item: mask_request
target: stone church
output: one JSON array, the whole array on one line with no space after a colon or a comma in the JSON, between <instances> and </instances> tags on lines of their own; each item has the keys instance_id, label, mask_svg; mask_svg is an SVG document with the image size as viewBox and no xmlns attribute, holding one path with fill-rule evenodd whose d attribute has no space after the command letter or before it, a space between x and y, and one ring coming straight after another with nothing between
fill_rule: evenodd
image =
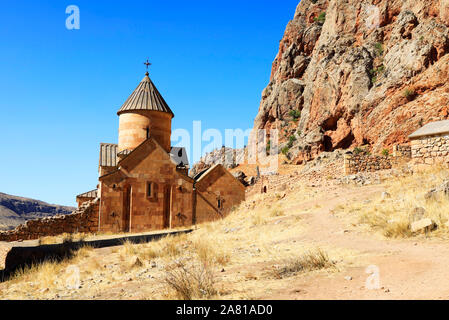
<instances>
[{"instance_id":1,"label":"stone church","mask_svg":"<svg viewBox=\"0 0 449 320\"><path fill-rule=\"evenodd\" d=\"M150 78L148 71L144 78L119 110L119 144L102 143L100 146L99 179L98 189L77 196L77 202L80 207L87 202L98 198L98 232L139 232L187 226L223 218L236 206L245 200L245 187L227 170L221 165L217 165L197 174L194 178L188 176L189 164L185 148L171 148L171 125L174 114Z\"/></svg>"}]
</instances>

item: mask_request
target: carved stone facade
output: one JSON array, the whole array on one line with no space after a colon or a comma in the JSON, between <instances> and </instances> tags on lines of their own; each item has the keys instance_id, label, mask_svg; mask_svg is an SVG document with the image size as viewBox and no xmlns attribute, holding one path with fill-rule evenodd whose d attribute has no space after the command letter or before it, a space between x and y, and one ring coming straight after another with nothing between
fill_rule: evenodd
<instances>
[{"instance_id":1,"label":"carved stone facade","mask_svg":"<svg viewBox=\"0 0 449 320\"><path fill-rule=\"evenodd\" d=\"M193 192L194 180L178 170L176 165L162 147L154 140L150 138L137 148L127 157L120 162L120 168L110 174L100 177L100 199L101 203L100 214L100 232L140 232L152 230L190 226L193 222Z\"/></svg>"},{"instance_id":2,"label":"carved stone facade","mask_svg":"<svg viewBox=\"0 0 449 320\"><path fill-rule=\"evenodd\" d=\"M186 227L222 218L229 214L233 208L245 200L245 187L223 165L217 165L198 174L193 178L188 176L189 166L186 150L182 148L170 148L171 122L174 115L150 79L148 73L118 112L119 117L119 144L101 143L100 148L99 175L99 183L96 189L77 196L78 210L70 215L30 221L14 230L0 233L0 241L12 241L36 239L47 236L54 236L66 233L100 233L111 232L115 233L130 232L136 233L173 228Z\"/></svg>"},{"instance_id":3,"label":"carved stone facade","mask_svg":"<svg viewBox=\"0 0 449 320\"><path fill-rule=\"evenodd\" d=\"M170 148L171 122L174 114L149 78L148 73L118 112L120 120L118 145L102 144L100 154L100 173L98 195L100 199L99 214L99 232L141 232L190 226L199 223L216 220L225 216L245 199L245 187L220 164L198 174L193 178L188 176L189 164L185 148Z\"/></svg>"}]
</instances>

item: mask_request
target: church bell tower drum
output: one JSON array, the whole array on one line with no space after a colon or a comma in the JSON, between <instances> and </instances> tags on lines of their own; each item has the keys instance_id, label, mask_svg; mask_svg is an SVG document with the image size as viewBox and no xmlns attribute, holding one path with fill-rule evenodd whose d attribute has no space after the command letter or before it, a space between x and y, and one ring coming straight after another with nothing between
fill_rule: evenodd
<instances>
[{"instance_id":1,"label":"church bell tower drum","mask_svg":"<svg viewBox=\"0 0 449 320\"><path fill-rule=\"evenodd\" d=\"M123 105L118 112L119 118L119 143L118 152L133 150L150 137L154 138L169 154L171 147L171 123L174 115L169 107L149 77L148 71L144 78L135 90Z\"/></svg>"}]
</instances>

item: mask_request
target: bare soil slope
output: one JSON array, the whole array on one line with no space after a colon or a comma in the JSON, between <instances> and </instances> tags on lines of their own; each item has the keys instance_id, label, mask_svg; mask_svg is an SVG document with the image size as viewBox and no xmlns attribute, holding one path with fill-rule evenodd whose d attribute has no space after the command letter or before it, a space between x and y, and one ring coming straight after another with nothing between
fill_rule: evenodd
<instances>
[{"instance_id":1,"label":"bare soil slope","mask_svg":"<svg viewBox=\"0 0 449 320\"><path fill-rule=\"evenodd\" d=\"M414 179L413 176L397 177L391 171L373 174L368 185L347 184L339 176L331 177L325 169L320 177L317 172L306 176L302 167L283 168L290 182L284 191L253 196L229 217L218 222L202 225L191 234L142 245L126 244L120 247L96 250L84 249L73 259L59 264L51 262L19 273L14 279L0 283L0 299L178 299L183 297L166 281L183 275L188 281L193 299L441 299L449 299L449 280L447 268L449 261L449 229L442 224L436 233L394 238L385 237L381 231L360 223L357 211L345 212L359 203L369 207L371 202L388 207L399 201L391 186L399 179ZM316 263L303 264L304 258L319 248L328 258L323 265ZM378 269L380 285L375 290L365 285L371 275L366 272L371 265ZM67 284L72 277L73 265L80 270L80 285L74 289L68 289ZM392 192L390 201L381 200L385 191ZM425 192L429 186L425 184L420 192ZM197 278L203 280L198 290ZM417 181L422 181L422 176L416 176Z\"/></svg>"}]
</instances>

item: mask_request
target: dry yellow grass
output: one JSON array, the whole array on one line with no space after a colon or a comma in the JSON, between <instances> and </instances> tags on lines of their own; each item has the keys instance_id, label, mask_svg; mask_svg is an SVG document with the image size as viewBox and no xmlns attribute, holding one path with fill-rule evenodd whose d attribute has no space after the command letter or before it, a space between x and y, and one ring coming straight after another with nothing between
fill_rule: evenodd
<instances>
[{"instance_id":1,"label":"dry yellow grass","mask_svg":"<svg viewBox=\"0 0 449 320\"><path fill-rule=\"evenodd\" d=\"M335 263L331 261L327 253L318 247L317 249L308 251L297 257L293 257L286 260L282 265L275 268L273 273L276 278L280 278L289 277L303 272L319 270L331 268L335 267Z\"/></svg>"},{"instance_id":2,"label":"dry yellow grass","mask_svg":"<svg viewBox=\"0 0 449 320\"><path fill-rule=\"evenodd\" d=\"M385 190L390 196L384 197L380 196L369 201L352 203L337 207L336 213L342 215L348 215L354 218L354 223L368 226L372 230L380 232L384 236L390 238L404 238L416 236L411 230L411 223L417 220L425 218L429 218L438 225L438 230L427 235L440 236L447 235L449 230L446 224L449 220L449 197L441 193L430 199L426 199L425 196L430 190L441 185L441 183L449 178L449 170L442 168L434 168L429 170L384 181ZM423 215L416 213L422 211Z\"/></svg>"},{"instance_id":3,"label":"dry yellow grass","mask_svg":"<svg viewBox=\"0 0 449 320\"><path fill-rule=\"evenodd\" d=\"M14 288L14 294L9 298L14 299L24 299L31 291L35 299L43 298L48 293L52 291L62 290L66 288L71 277L73 277L73 272L68 272L68 268L71 266L75 266L88 258L93 252L93 248L87 246L77 250L71 257L61 261L51 260L39 264L35 264L18 269L11 277L8 282L9 286Z\"/></svg>"},{"instance_id":4,"label":"dry yellow grass","mask_svg":"<svg viewBox=\"0 0 449 320\"><path fill-rule=\"evenodd\" d=\"M158 241L145 244L134 244L129 241L125 241L122 246L118 251L123 260L131 257L136 256L143 260L150 260L164 258L174 258L181 254L182 246L186 239L186 235L182 235L180 236L169 236L162 239Z\"/></svg>"},{"instance_id":5,"label":"dry yellow grass","mask_svg":"<svg viewBox=\"0 0 449 320\"><path fill-rule=\"evenodd\" d=\"M265 272L279 262L289 262L294 251L299 256L312 248L306 244L295 240L305 228L302 224L301 212L296 209L299 203L308 203L321 195L314 190L298 185L295 191L281 197L275 194L256 195L237 208L225 219L210 223L199 225L194 233L167 237L155 242L144 244L135 244L128 242L117 248L112 248L103 256L96 250L81 250L72 260L59 263L51 262L23 271L7 284L7 289L0 293L0 298L20 297L27 298L26 292L31 292L34 298L55 298L55 291L63 298L80 297L91 299L99 295L117 298L127 297L128 292L114 291L119 284L128 285L134 281L151 281L151 285L138 285L139 299L174 298L178 299L243 298L253 295L243 289L242 284L249 286L258 279L272 281L272 276L267 276ZM83 284L81 289L75 292L64 290L65 274L67 267L73 264L78 266ZM222 272L225 269L246 270L240 275L224 279ZM318 268L312 268L313 261L304 264L303 273ZM33 292L32 287L49 288L48 292ZM333 248L326 248L326 252L332 253L334 259ZM338 258L344 257L345 253L339 253ZM211 289L198 289L203 285ZM177 289L176 284L187 289ZM167 281L167 277L172 280L170 285ZM38 283L33 279L43 279ZM259 290L265 290L262 284ZM314 209L310 203L310 210Z\"/></svg>"},{"instance_id":6,"label":"dry yellow grass","mask_svg":"<svg viewBox=\"0 0 449 320\"><path fill-rule=\"evenodd\" d=\"M65 243L80 242L85 241L88 236L87 234L83 234L79 233L75 234L68 234L66 233L58 236L48 237L44 237L39 239L39 244L42 245L58 244Z\"/></svg>"},{"instance_id":7,"label":"dry yellow grass","mask_svg":"<svg viewBox=\"0 0 449 320\"><path fill-rule=\"evenodd\" d=\"M195 263L188 265L183 262L176 262L174 266L167 268L164 280L168 287L172 292L167 294L167 297L171 297L175 299L183 300L204 299L210 299L214 297L218 294L216 287L214 274L209 265L205 264L206 263L200 264Z\"/></svg>"}]
</instances>

